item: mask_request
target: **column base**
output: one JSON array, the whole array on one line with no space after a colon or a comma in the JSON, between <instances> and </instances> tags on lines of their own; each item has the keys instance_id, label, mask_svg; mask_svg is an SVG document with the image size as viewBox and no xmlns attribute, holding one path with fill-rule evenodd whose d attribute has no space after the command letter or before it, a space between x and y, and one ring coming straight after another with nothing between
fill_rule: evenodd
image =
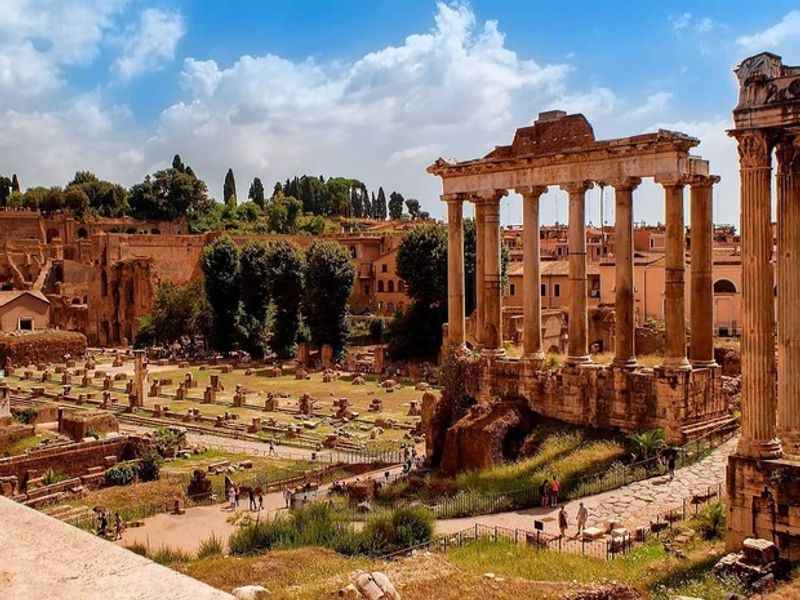
<instances>
[{"instance_id":1,"label":"column base","mask_svg":"<svg viewBox=\"0 0 800 600\"><path fill-rule=\"evenodd\" d=\"M480 351L481 355L492 358L499 358L505 356L505 349L501 348L482 348Z\"/></svg>"},{"instance_id":2,"label":"column base","mask_svg":"<svg viewBox=\"0 0 800 600\"><path fill-rule=\"evenodd\" d=\"M527 354L522 356L522 361L528 364L535 370L541 370L544 364L545 358L545 354L542 352L537 352L535 353Z\"/></svg>"},{"instance_id":3,"label":"column base","mask_svg":"<svg viewBox=\"0 0 800 600\"><path fill-rule=\"evenodd\" d=\"M710 360L691 360L690 363L693 368L714 368L719 366L714 359Z\"/></svg>"},{"instance_id":4,"label":"column base","mask_svg":"<svg viewBox=\"0 0 800 600\"><path fill-rule=\"evenodd\" d=\"M665 357L661 365L663 369L667 370L680 371L691 370L692 366L686 357Z\"/></svg>"},{"instance_id":5,"label":"column base","mask_svg":"<svg viewBox=\"0 0 800 600\"><path fill-rule=\"evenodd\" d=\"M781 442L781 447L784 457L796 460L800 459L800 431L794 430L790 431L784 432L779 431L778 436Z\"/></svg>"},{"instance_id":6,"label":"column base","mask_svg":"<svg viewBox=\"0 0 800 600\"><path fill-rule=\"evenodd\" d=\"M568 356L565 363L572 365L590 364L592 361L591 355L584 355L580 356Z\"/></svg>"},{"instance_id":7,"label":"column base","mask_svg":"<svg viewBox=\"0 0 800 600\"><path fill-rule=\"evenodd\" d=\"M769 440L755 440L742 436L738 443L736 453L741 456L757 459L776 459L782 456L781 442L777 437Z\"/></svg>"},{"instance_id":8,"label":"column base","mask_svg":"<svg viewBox=\"0 0 800 600\"><path fill-rule=\"evenodd\" d=\"M615 358L613 361L612 366L617 368L633 370L639 366L638 362L634 356L629 358Z\"/></svg>"}]
</instances>

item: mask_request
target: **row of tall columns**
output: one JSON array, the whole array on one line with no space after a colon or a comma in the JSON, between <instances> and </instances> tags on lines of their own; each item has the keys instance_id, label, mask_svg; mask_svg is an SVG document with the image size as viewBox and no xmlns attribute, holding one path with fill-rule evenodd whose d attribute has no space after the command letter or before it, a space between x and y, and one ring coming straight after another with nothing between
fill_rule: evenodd
<instances>
[{"instance_id":1,"label":"row of tall columns","mask_svg":"<svg viewBox=\"0 0 800 600\"><path fill-rule=\"evenodd\" d=\"M781 445L776 435L775 352L773 274L771 259L773 244L773 235L771 223L771 155L774 145L765 132L758 130L735 132L740 159L741 208L742 308L741 366L742 374L742 432L738 446L738 454L754 458L778 458L781 454Z\"/></svg>"},{"instance_id":2,"label":"row of tall columns","mask_svg":"<svg viewBox=\"0 0 800 600\"><path fill-rule=\"evenodd\" d=\"M800 137L787 136L778 140L776 147L778 170L777 268L778 312L778 347L777 434L783 445L784 453L796 458L800 455L800 321L795 304L800 297L800 145Z\"/></svg>"},{"instance_id":3,"label":"row of tall columns","mask_svg":"<svg viewBox=\"0 0 800 600\"><path fill-rule=\"evenodd\" d=\"M685 278L683 199L684 185L691 183L692 244L691 313L692 346L690 353L693 364L699 367L713 365L713 230L711 188L720 178L713 176L694 176L658 180L665 190L667 240L666 255L665 313L667 339L664 366L671 369L691 369L686 350L685 315ZM468 199L475 203L476 251L476 341L486 351L501 351L502 344L499 202L506 192L502 190L480 195L447 195L449 224L448 297L450 340L460 345L464 342L463 200ZM633 192L641 182L640 178L626 177L607 182L614 187L616 211L615 366L627 368L636 367L635 344L633 213ZM568 363L580 364L591 361L588 345L588 292L585 219L585 193L594 185L589 180L560 186L569 196L569 330ZM539 198L548 190L545 185L517 189L523 198L523 355L530 359L541 359L543 355L541 327Z\"/></svg>"}]
</instances>

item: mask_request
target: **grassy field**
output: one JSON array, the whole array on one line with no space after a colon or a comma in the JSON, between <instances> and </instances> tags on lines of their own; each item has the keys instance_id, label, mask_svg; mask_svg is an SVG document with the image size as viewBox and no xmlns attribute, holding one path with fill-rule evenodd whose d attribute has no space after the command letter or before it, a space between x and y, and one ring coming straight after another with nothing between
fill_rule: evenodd
<instances>
[{"instance_id":1,"label":"grassy field","mask_svg":"<svg viewBox=\"0 0 800 600\"><path fill-rule=\"evenodd\" d=\"M32 435L21 439L8 446L2 455L11 457L23 454L28 450L35 448L41 443L46 440L56 439L58 436L57 434L49 431L42 431Z\"/></svg>"}]
</instances>

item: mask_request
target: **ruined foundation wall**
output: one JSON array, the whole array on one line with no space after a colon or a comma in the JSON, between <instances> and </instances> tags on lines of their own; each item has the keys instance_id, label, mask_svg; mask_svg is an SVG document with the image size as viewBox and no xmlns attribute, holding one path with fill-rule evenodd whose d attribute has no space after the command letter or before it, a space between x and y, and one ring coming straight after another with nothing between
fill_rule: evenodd
<instances>
[{"instance_id":1,"label":"ruined foundation wall","mask_svg":"<svg viewBox=\"0 0 800 600\"><path fill-rule=\"evenodd\" d=\"M38 363L57 362L63 360L64 354L68 353L75 357L85 354L88 339L82 333L66 331L50 330L41 331L21 333L17 332L0 334L0 365L5 365L7 360L16 366Z\"/></svg>"}]
</instances>

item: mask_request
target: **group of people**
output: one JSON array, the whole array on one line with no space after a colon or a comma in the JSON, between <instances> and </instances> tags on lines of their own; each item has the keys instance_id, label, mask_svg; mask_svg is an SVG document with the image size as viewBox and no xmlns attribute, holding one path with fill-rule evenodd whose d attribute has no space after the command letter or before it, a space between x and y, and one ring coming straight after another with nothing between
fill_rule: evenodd
<instances>
[{"instance_id":1,"label":"group of people","mask_svg":"<svg viewBox=\"0 0 800 600\"><path fill-rule=\"evenodd\" d=\"M552 480L546 478L541 484L539 489L540 493L540 500L542 508L555 507L559 504L560 484L557 478L553 478Z\"/></svg>"},{"instance_id":2,"label":"group of people","mask_svg":"<svg viewBox=\"0 0 800 600\"><path fill-rule=\"evenodd\" d=\"M97 535L104 538L108 538L113 535L112 539L115 541L121 539L124 529L124 523L119 513L120 512L115 512L113 518L114 523L113 534L110 525L109 513L102 509L95 509L96 515L98 519Z\"/></svg>"},{"instance_id":3,"label":"group of people","mask_svg":"<svg viewBox=\"0 0 800 600\"><path fill-rule=\"evenodd\" d=\"M589 515L588 510L582 502L580 501L576 517L577 530L576 537L581 535L585 530ZM565 506L562 506L559 511L558 516L558 524L561 537L566 537L569 525L569 521Z\"/></svg>"},{"instance_id":4,"label":"group of people","mask_svg":"<svg viewBox=\"0 0 800 600\"><path fill-rule=\"evenodd\" d=\"M256 487L246 487L246 492L249 498L249 510L255 512L263 510L264 505L263 490L260 486ZM241 486L235 483L231 483L228 487L227 493L230 510L236 510L240 505L240 499L242 490Z\"/></svg>"}]
</instances>

